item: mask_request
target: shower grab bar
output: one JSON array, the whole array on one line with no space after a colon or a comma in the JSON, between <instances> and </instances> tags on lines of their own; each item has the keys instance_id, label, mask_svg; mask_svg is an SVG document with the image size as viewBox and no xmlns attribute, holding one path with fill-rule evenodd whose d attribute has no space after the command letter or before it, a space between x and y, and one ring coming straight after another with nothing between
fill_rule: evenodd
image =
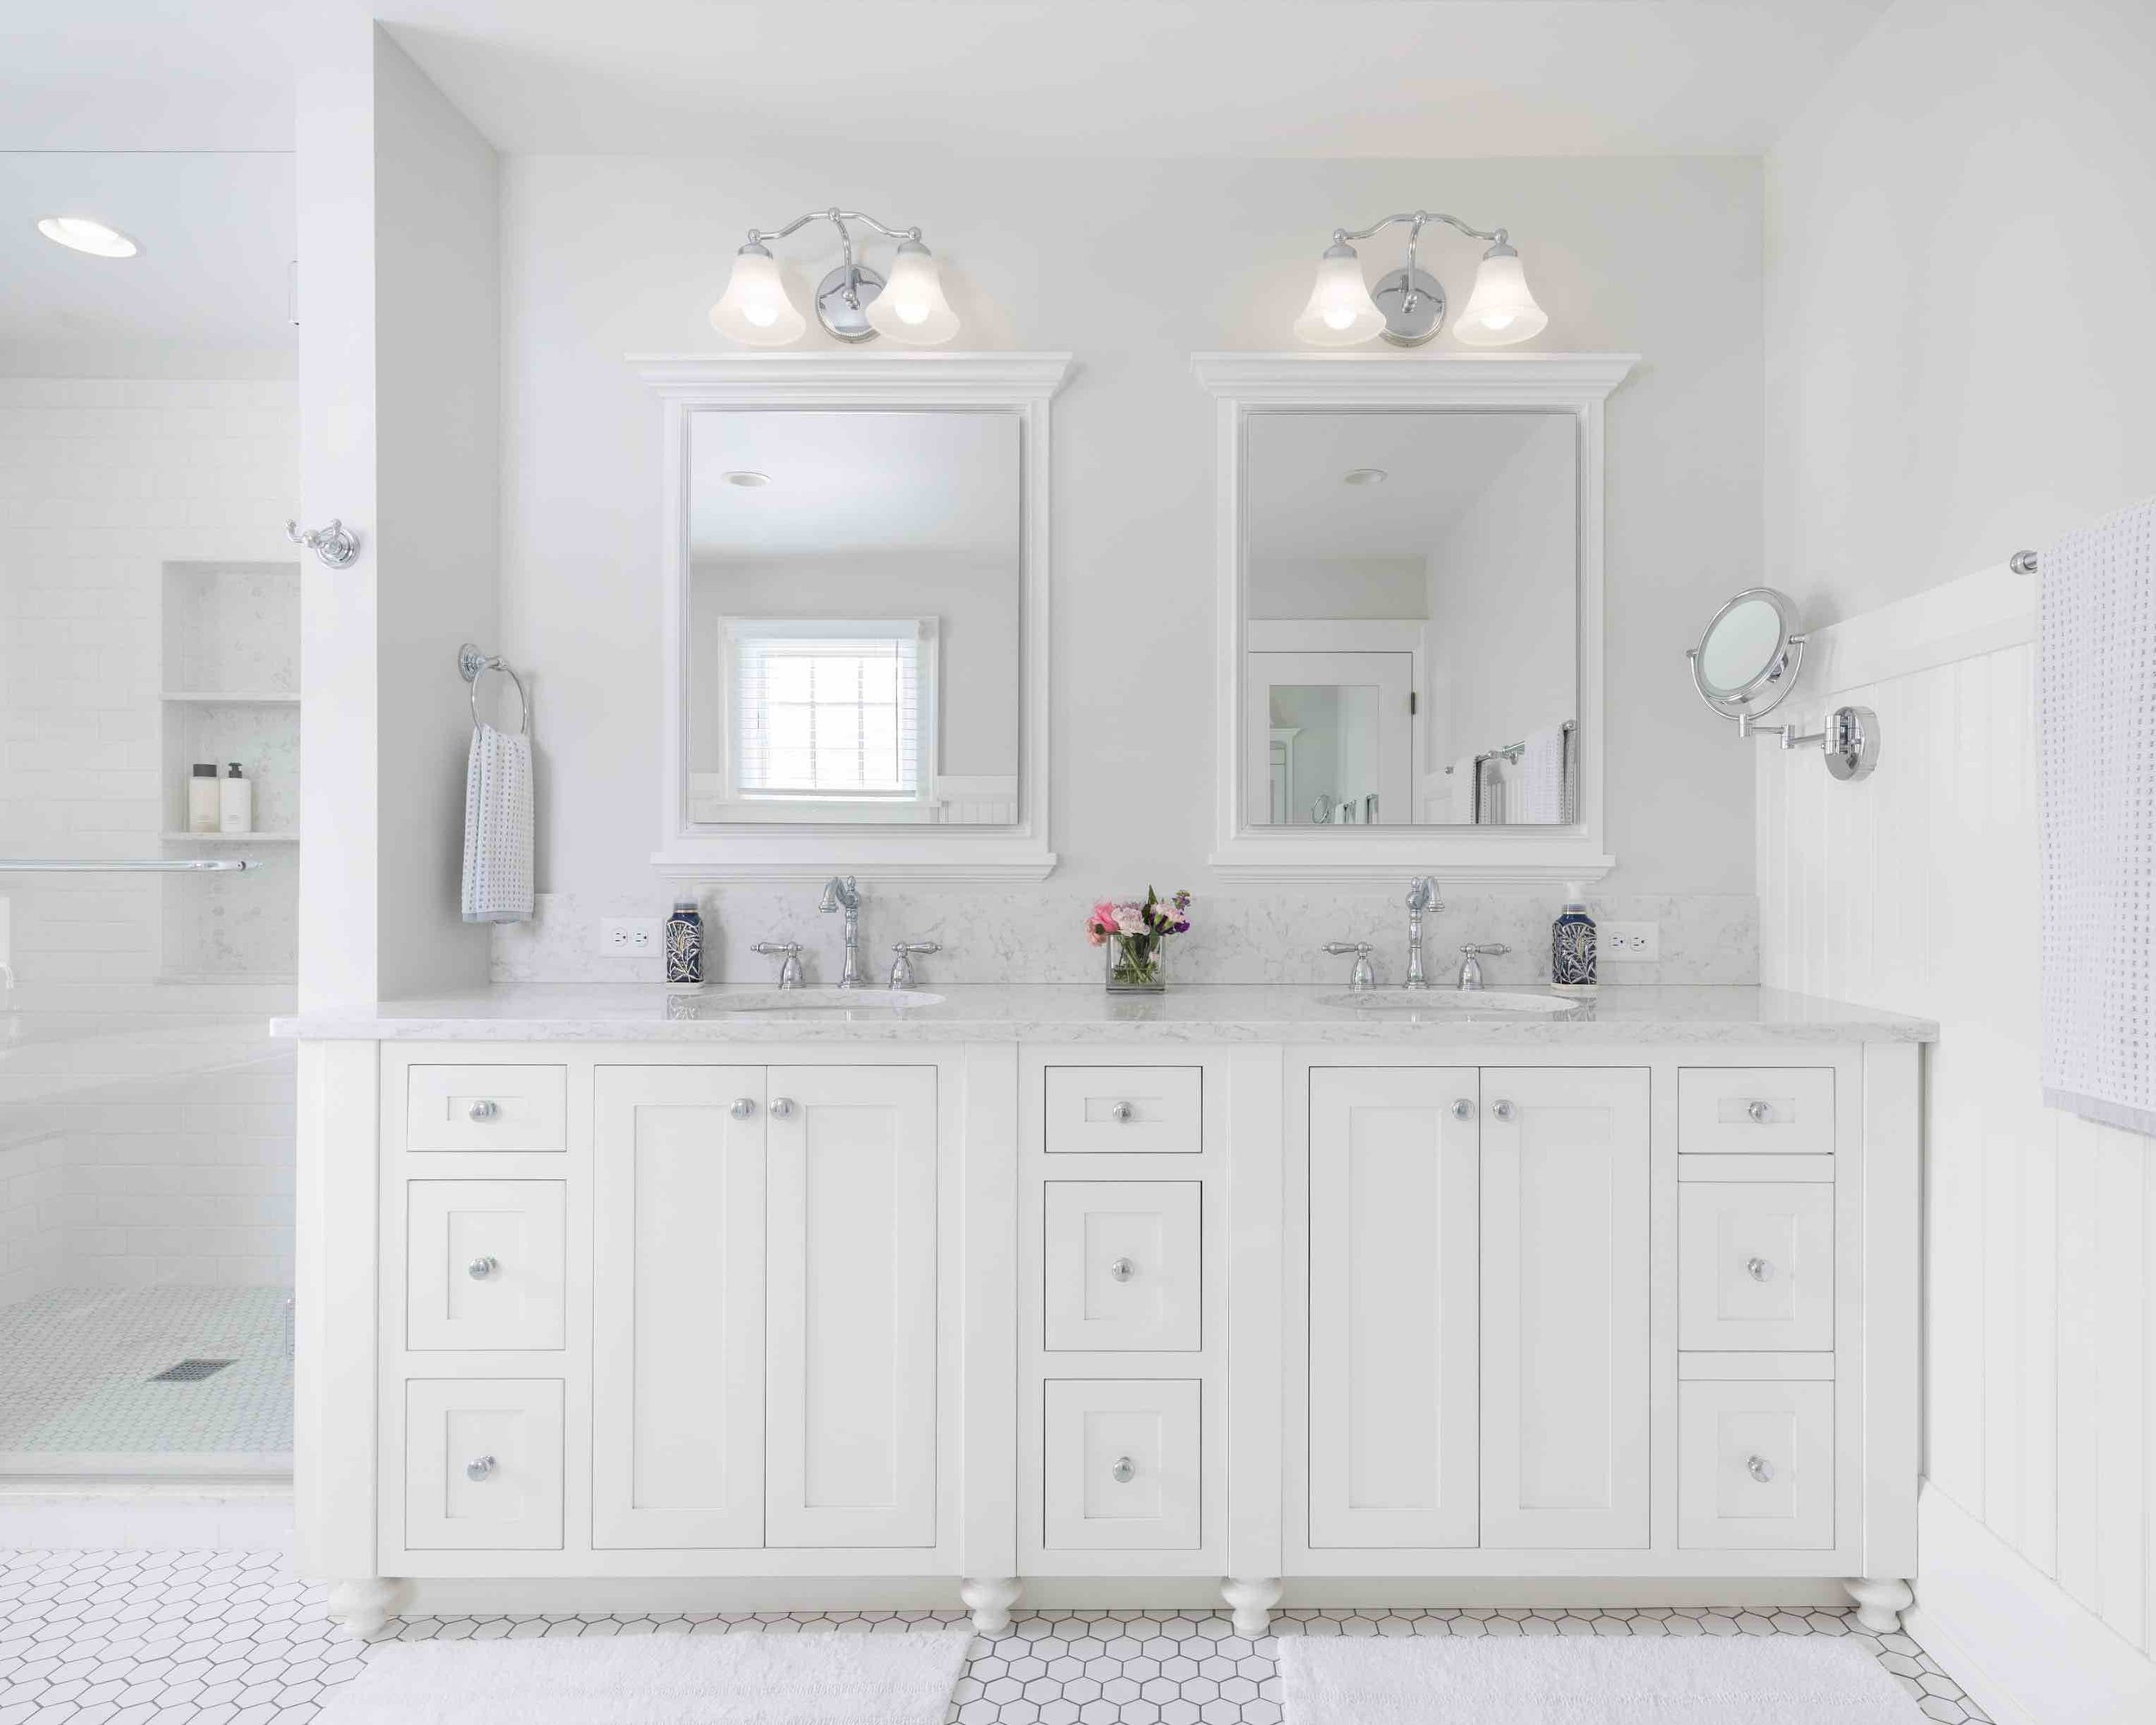
<instances>
[{"instance_id":1,"label":"shower grab bar","mask_svg":"<svg viewBox=\"0 0 2156 1725\"><path fill-rule=\"evenodd\" d=\"M120 872L140 873L223 872L244 871L258 866L251 860L233 858L153 859L0 859L0 872Z\"/></svg>"}]
</instances>

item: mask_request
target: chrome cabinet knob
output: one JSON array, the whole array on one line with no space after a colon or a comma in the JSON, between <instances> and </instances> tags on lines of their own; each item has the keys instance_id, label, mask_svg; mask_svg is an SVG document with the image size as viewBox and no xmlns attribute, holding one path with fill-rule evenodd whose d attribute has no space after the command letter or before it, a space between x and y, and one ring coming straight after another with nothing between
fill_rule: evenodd
<instances>
[{"instance_id":1,"label":"chrome cabinet knob","mask_svg":"<svg viewBox=\"0 0 2156 1725\"><path fill-rule=\"evenodd\" d=\"M1129 1101L1117 1101L1111 1110L1111 1118L1118 1123L1128 1123L1134 1118L1135 1110Z\"/></svg>"},{"instance_id":2,"label":"chrome cabinet knob","mask_svg":"<svg viewBox=\"0 0 2156 1725\"><path fill-rule=\"evenodd\" d=\"M1125 1455L1117 1458L1112 1468L1112 1477L1119 1483L1128 1483L1135 1477L1138 1467L1131 1456Z\"/></svg>"},{"instance_id":3,"label":"chrome cabinet knob","mask_svg":"<svg viewBox=\"0 0 2156 1725\"><path fill-rule=\"evenodd\" d=\"M467 1478L474 1482L481 1481L490 1477L496 1469L496 1458L490 1454L473 1458L465 1465L465 1471Z\"/></svg>"},{"instance_id":4,"label":"chrome cabinet knob","mask_svg":"<svg viewBox=\"0 0 2156 1725\"><path fill-rule=\"evenodd\" d=\"M1136 1275L1137 1268L1133 1261L1127 1258L1119 1258L1112 1261L1109 1268L1109 1273L1113 1280L1119 1283L1127 1283Z\"/></svg>"},{"instance_id":5,"label":"chrome cabinet knob","mask_svg":"<svg viewBox=\"0 0 2156 1725\"><path fill-rule=\"evenodd\" d=\"M1746 1272L1754 1282L1764 1283L1771 1280L1775 1271L1771 1263L1757 1255L1747 1258L1745 1267Z\"/></svg>"},{"instance_id":6,"label":"chrome cabinet knob","mask_svg":"<svg viewBox=\"0 0 2156 1725\"><path fill-rule=\"evenodd\" d=\"M790 1117L793 1111L793 1103L788 1099L781 1097L773 1100L769 1106L769 1112L773 1118L783 1120Z\"/></svg>"},{"instance_id":7,"label":"chrome cabinet knob","mask_svg":"<svg viewBox=\"0 0 2156 1725\"><path fill-rule=\"evenodd\" d=\"M1760 1484L1771 1483L1774 1477L1774 1470L1771 1463L1764 1457L1755 1454L1749 1458L1746 1464L1747 1471L1752 1479Z\"/></svg>"},{"instance_id":8,"label":"chrome cabinet knob","mask_svg":"<svg viewBox=\"0 0 2156 1725\"><path fill-rule=\"evenodd\" d=\"M485 1280L494 1273L499 1267L497 1259L492 1256L482 1256L473 1258L467 1265L467 1276L473 1280Z\"/></svg>"},{"instance_id":9,"label":"chrome cabinet knob","mask_svg":"<svg viewBox=\"0 0 2156 1725\"><path fill-rule=\"evenodd\" d=\"M1515 1118L1516 1111L1514 1104L1507 1100L1499 1100L1493 1105L1493 1113L1499 1121L1510 1122Z\"/></svg>"},{"instance_id":10,"label":"chrome cabinet knob","mask_svg":"<svg viewBox=\"0 0 2156 1725\"><path fill-rule=\"evenodd\" d=\"M1465 1121L1471 1120L1475 1113L1475 1104L1469 1099L1463 1098L1456 1101L1451 1108L1452 1116L1457 1120Z\"/></svg>"},{"instance_id":11,"label":"chrome cabinet knob","mask_svg":"<svg viewBox=\"0 0 2156 1725\"><path fill-rule=\"evenodd\" d=\"M1772 1107L1764 1101L1753 1101L1747 1105L1745 1111L1747 1116L1753 1123L1761 1124L1768 1122L1772 1117Z\"/></svg>"},{"instance_id":12,"label":"chrome cabinet knob","mask_svg":"<svg viewBox=\"0 0 2156 1725\"><path fill-rule=\"evenodd\" d=\"M736 1099L730 1106L730 1112L731 1117L738 1120L744 1120L751 1117L755 1110L755 1102L750 1098L745 1096Z\"/></svg>"},{"instance_id":13,"label":"chrome cabinet knob","mask_svg":"<svg viewBox=\"0 0 2156 1725\"><path fill-rule=\"evenodd\" d=\"M496 1119L499 1113L498 1105L494 1101L482 1099L473 1102L468 1110L468 1118L475 1123Z\"/></svg>"}]
</instances>

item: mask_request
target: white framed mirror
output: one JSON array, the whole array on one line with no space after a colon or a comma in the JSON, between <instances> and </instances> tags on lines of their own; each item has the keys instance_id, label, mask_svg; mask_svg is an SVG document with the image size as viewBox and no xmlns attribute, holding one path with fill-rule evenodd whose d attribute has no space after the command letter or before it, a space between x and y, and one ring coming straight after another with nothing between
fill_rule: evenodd
<instances>
[{"instance_id":1,"label":"white framed mirror","mask_svg":"<svg viewBox=\"0 0 2156 1725\"><path fill-rule=\"evenodd\" d=\"M820 878L836 869L893 879L1037 880L1055 867L1047 827L1049 405L1069 371L1068 355L762 353L632 361L664 401L663 598L666 646L661 848L653 859L664 874L711 881Z\"/></svg>"},{"instance_id":2,"label":"white framed mirror","mask_svg":"<svg viewBox=\"0 0 2156 1725\"><path fill-rule=\"evenodd\" d=\"M1637 361L1624 354L1200 354L1194 368L1219 403L1219 797L1213 866L1242 877L1357 879L1433 868L1451 881L1592 880L1614 865L1603 847L1602 627L1602 403Z\"/></svg>"}]
</instances>

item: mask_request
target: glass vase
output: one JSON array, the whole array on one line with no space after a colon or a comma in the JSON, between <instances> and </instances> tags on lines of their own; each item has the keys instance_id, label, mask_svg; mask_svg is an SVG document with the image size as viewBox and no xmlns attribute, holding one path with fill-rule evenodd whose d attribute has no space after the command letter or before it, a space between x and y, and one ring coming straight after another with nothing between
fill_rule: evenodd
<instances>
[{"instance_id":1,"label":"glass vase","mask_svg":"<svg viewBox=\"0 0 2156 1725\"><path fill-rule=\"evenodd\" d=\"M1106 941L1106 989L1112 993L1161 993L1165 991L1165 942L1157 937L1109 936Z\"/></svg>"}]
</instances>

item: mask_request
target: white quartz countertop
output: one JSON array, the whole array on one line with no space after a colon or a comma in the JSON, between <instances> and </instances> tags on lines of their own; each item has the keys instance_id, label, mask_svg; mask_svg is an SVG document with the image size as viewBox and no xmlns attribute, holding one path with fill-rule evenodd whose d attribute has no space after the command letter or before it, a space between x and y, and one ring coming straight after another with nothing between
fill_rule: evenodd
<instances>
[{"instance_id":1,"label":"white quartz countertop","mask_svg":"<svg viewBox=\"0 0 2156 1725\"><path fill-rule=\"evenodd\" d=\"M1498 1003L1550 990L1495 988L1491 1002L1438 988L1412 997L1395 988L1351 1004L1338 988L1244 986L1184 987L1157 995L1111 995L1099 987L965 985L922 990L925 998L901 1006L883 988L865 989L844 1006L744 1009L750 1001L772 999L768 988L715 985L689 994L649 985L505 984L451 997L326 1008L272 1019L273 1034L310 1039L602 1043L879 1044L1030 1041L1122 1045L1245 1043L1474 1045L1833 1044L1935 1041L1934 1022L1782 991L1739 986L1607 986L1592 996L1564 996L1561 1016Z\"/></svg>"}]
</instances>

